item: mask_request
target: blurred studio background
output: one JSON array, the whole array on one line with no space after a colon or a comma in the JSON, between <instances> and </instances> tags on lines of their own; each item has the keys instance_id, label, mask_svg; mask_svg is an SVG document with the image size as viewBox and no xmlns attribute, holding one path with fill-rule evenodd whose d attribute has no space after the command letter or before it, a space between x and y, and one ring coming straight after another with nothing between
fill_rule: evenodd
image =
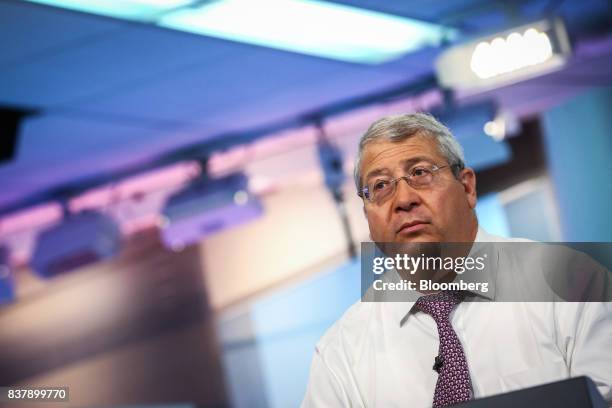
<instances>
[{"instance_id":1,"label":"blurred studio background","mask_svg":"<svg viewBox=\"0 0 612 408\"><path fill-rule=\"evenodd\" d=\"M448 125L464 147L467 161L478 172L479 220L489 232L544 241L612 241L612 4L604 0L528 0L506 1L460 0L337 0L325 2L302 0L1 0L0 9L0 385L70 386L70 406L295 407L302 401L315 342L359 295L359 242L368 240L368 230L351 176L358 139L372 121L389 114L429 110Z\"/></svg>"}]
</instances>

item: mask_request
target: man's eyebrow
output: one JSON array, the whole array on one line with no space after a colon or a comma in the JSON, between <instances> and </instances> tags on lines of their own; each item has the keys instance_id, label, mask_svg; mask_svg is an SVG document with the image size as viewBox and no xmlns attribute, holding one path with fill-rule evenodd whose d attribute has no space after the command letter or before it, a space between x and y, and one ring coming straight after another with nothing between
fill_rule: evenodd
<instances>
[{"instance_id":1,"label":"man's eyebrow","mask_svg":"<svg viewBox=\"0 0 612 408\"><path fill-rule=\"evenodd\" d=\"M400 161L401 166L406 169L412 167L413 165L424 161L432 163L433 161L431 157L423 156L412 157L412 158ZM379 175L391 173L388 169L384 168L377 168L372 170L366 174L365 179L366 180Z\"/></svg>"},{"instance_id":2,"label":"man's eyebrow","mask_svg":"<svg viewBox=\"0 0 612 408\"><path fill-rule=\"evenodd\" d=\"M367 173L365 177L366 180L370 178L384 174L388 174L389 172L389 170L385 168L377 168Z\"/></svg>"},{"instance_id":3,"label":"man's eyebrow","mask_svg":"<svg viewBox=\"0 0 612 408\"><path fill-rule=\"evenodd\" d=\"M431 157L427 156L417 156L400 162L405 169L408 169L420 162L425 162L433 164L435 160Z\"/></svg>"}]
</instances>

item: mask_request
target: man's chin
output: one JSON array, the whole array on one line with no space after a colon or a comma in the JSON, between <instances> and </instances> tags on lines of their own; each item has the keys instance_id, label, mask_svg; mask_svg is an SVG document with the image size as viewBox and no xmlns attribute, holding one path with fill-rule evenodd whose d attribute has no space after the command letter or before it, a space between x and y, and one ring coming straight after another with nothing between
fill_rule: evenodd
<instances>
[{"instance_id":1,"label":"man's chin","mask_svg":"<svg viewBox=\"0 0 612 408\"><path fill-rule=\"evenodd\" d=\"M396 234L394 242L401 243L422 243L433 242L437 243L440 242L444 242L443 238L436 234L425 232L421 232L417 233L405 234L400 233Z\"/></svg>"}]
</instances>

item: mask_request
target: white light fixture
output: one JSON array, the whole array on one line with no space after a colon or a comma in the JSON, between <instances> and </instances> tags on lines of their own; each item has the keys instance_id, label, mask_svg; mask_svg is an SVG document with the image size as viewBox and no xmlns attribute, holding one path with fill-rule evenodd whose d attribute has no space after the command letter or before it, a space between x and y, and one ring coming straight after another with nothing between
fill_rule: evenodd
<instances>
[{"instance_id":1,"label":"white light fixture","mask_svg":"<svg viewBox=\"0 0 612 408\"><path fill-rule=\"evenodd\" d=\"M517 70L523 68L545 62L553 56L552 46L549 37L545 34L533 28L529 28L522 34L517 32L513 32L506 37L508 38L497 37L490 42L484 41L479 43L474 50L470 63L470 67L477 76L482 79L490 78Z\"/></svg>"},{"instance_id":2,"label":"white light fixture","mask_svg":"<svg viewBox=\"0 0 612 408\"><path fill-rule=\"evenodd\" d=\"M438 45L442 39L456 33L439 25L324 1L306 0L225 0L207 3L198 8L183 8L164 15L159 21L159 26L235 41L328 58L359 63L375 64L387 61L429 45Z\"/></svg>"},{"instance_id":3,"label":"white light fixture","mask_svg":"<svg viewBox=\"0 0 612 408\"><path fill-rule=\"evenodd\" d=\"M560 68L564 65L570 54L570 48L566 30L561 20L545 20L502 32L491 36L452 47L441 54L436 62L436 68L440 84L445 87L460 90L483 90L516 82L544 74Z\"/></svg>"},{"instance_id":4,"label":"white light fixture","mask_svg":"<svg viewBox=\"0 0 612 408\"><path fill-rule=\"evenodd\" d=\"M514 114L505 110L499 110L494 119L485 123L483 127L484 132L494 140L498 142L502 141L507 138L518 134L521 130L520 122Z\"/></svg>"},{"instance_id":5,"label":"white light fixture","mask_svg":"<svg viewBox=\"0 0 612 408\"><path fill-rule=\"evenodd\" d=\"M320 0L222 0L212 1L190 0L26 0L32 2L83 12L136 21L153 23L166 28L229 40L321 57L357 63L374 64L382 63L427 46L437 46L442 41L456 37L456 31L437 24Z\"/></svg>"},{"instance_id":6,"label":"white light fixture","mask_svg":"<svg viewBox=\"0 0 612 408\"><path fill-rule=\"evenodd\" d=\"M484 132L489 136L493 138L494 140L499 141L503 140L505 137L505 127L503 122L493 120L486 122L483 128Z\"/></svg>"},{"instance_id":7,"label":"white light fixture","mask_svg":"<svg viewBox=\"0 0 612 408\"><path fill-rule=\"evenodd\" d=\"M239 205L243 205L247 203L249 199L249 196L246 190L240 190L234 193L234 200L235 204Z\"/></svg>"}]
</instances>

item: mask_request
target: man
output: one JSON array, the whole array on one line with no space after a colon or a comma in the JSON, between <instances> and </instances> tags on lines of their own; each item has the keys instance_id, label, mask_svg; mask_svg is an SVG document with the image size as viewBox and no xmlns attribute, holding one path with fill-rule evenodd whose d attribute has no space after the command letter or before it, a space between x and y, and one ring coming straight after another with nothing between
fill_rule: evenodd
<instances>
[{"instance_id":1,"label":"man","mask_svg":"<svg viewBox=\"0 0 612 408\"><path fill-rule=\"evenodd\" d=\"M499 303L499 299L509 298L506 278L518 270L529 273L527 261L515 255L500 254L495 263L495 276L486 276L490 284L489 291L412 292L412 297L402 302L356 302L316 345L304 407L418 407L443 406L579 375L588 375L608 401L612 401L612 310L610 303L518 302ZM428 114L417 113L384 118L372 124L360 141L355 170L355 181L363 203L372 241L380 243L449 242L491 242L510 241L489 234L480 228L474 211L476 204L476 178L473 170L465 167L461 148L448 129ZM439 277L440 282L454 282L459 276L452 271ZM481 302L466 302L466 297L478 298Z\"/></svg>"}]
</instances>

